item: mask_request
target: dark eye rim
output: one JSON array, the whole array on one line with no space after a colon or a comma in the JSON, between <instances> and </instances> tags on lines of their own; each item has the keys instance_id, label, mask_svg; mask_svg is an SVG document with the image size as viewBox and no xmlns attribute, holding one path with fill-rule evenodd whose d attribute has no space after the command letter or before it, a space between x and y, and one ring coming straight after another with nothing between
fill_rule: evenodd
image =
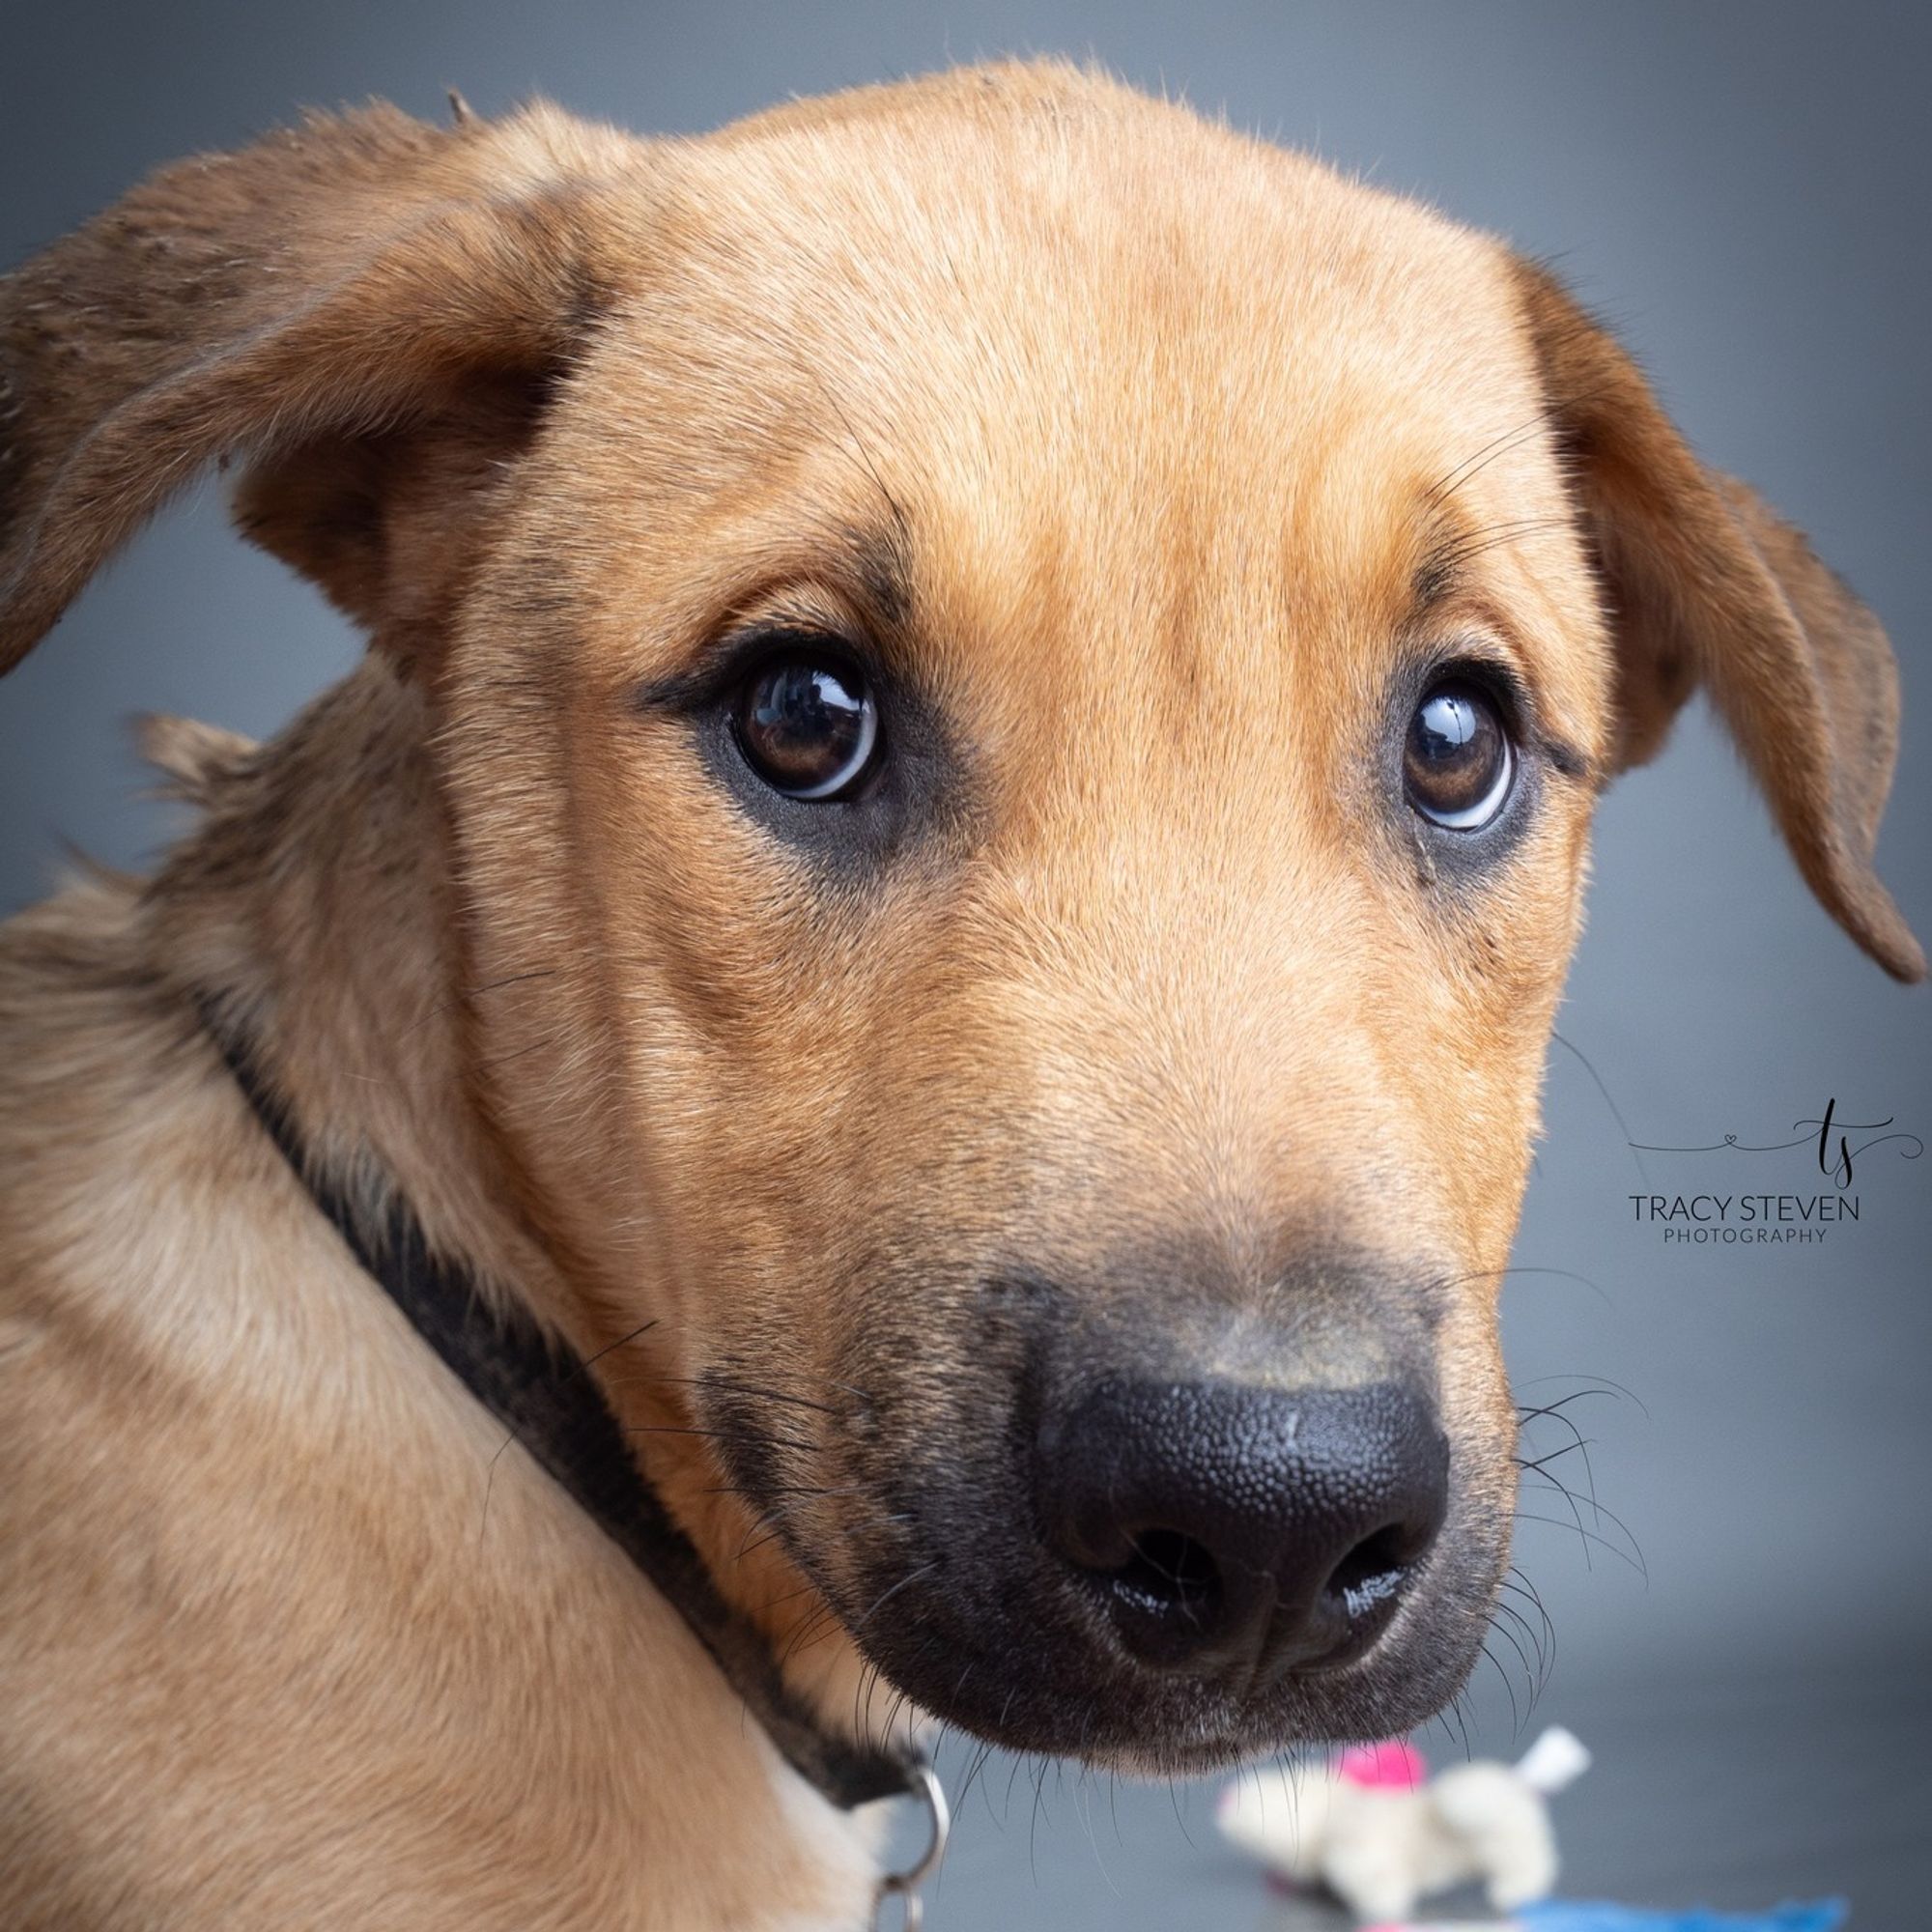
<instances>
[{"instance_id":1,"label":"dark eye rim","mask_svg":"<svg viewBox=\"0 0 1932 1932\"><path fill-rule=\"evenodd\" d=\"M778 797L795 805L817 808L856 803L874 785L889 753L881 682L868 672L858 654L838 634L797 626L781 626L753 632L735 660L725 690L731 741L752 777ZM773 780L744 738L743 712L754 686L781 667L799 664L833 672L860 694L869 713L872 727L860 763L829 789L793 789Z\"/></svg>"},{"instance_id":2,"label":"dark eye rim","mask_svg":"<svg viewBox=\"0 0 1932 1932\"><path fill-rule=\"evenodd\" d=\"M724 617L697 640L685 664L627 688L622 700L627 713L673 726L704 781L762 837L805 865L814 892L866 894L887 866L964 837L983 822L984 801L967 747L952 730L939 696L912 660L904 628L780 606L753 618ZM799 646L848 667L865 680L879 709L879 738L867 782L836 800L801 801L772 787L750 767L738 741L731 714L745 679L774 652ZM667 743L656 731L644 742Z\"/></svg>"}]
</instances>

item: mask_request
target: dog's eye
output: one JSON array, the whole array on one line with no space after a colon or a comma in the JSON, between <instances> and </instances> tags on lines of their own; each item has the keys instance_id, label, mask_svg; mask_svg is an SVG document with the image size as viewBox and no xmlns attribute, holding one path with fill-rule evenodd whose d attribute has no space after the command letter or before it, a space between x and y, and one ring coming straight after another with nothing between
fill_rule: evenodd
<instances>
[{"instance_id":1,"label":"dog's eye","mask_svg":"<svg viewBox=\"0 0 1932 1932\"><path fill-rule=\"evenodd\" d=\"M1432 686L1417 706L1407 728L1404 756L1406 787L1410 804L1422 815L1438 826L1457 831L1477 831L1496 819L1509 798L1516 763L1509 733L1494 702L1476 684L1464 679L1446 679Z\"/></svg>"},{"instance_id":2,"label":"dog's eye","mask_svg":"<svg viewBox=\"0 0 1932 1932\"><path fill-rule=\"evenodd\" d=\"M879 740L878 708L861 674L854 668L808 652L792 652L770 659L752 675L741 691L735 718L737 737L747 762L762 781L789 798L807 801L831 801L849 795L872 770Z\"/></svg>"}]
</instances>

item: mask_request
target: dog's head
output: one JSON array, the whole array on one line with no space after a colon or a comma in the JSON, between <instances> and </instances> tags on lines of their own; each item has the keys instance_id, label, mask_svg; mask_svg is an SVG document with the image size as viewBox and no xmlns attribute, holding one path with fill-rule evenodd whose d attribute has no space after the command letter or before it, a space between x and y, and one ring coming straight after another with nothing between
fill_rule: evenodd
<instances>
[{"instance_id":1,"label":"dog's head","mask_svg":"<svg viewBox=\"0 0 1932 1932\"><path fill-rule=\"evenodd\" d=\"M1702 686L1732 728L1811 888L1862 947L1902 979L1922 962L1869 863L1895 744L1892 664L1874 620L1747 491L1694 460L1626 356L1542 273L1485 237L1105 82L1053 67L974 71L783 110L702 142L644 145L541 111L440 133L379 110L165 174L1 290L0 662L23 653L139 517L210 460L241 457L242 523L356 615L426 704L453 852L474 1077L543 1222L609 1320L661 1316L655 1346L720 1464L869 1657L915 1700L988 1737L1111 1761L1194 1766L1285 1740L1391 1731L1440 1706L1467 1671L1506 1558L1514 1435L1495 1311L1536 1123L1540 1068L1578 917L1592 804Z\"/></svg>"}]
</instances>

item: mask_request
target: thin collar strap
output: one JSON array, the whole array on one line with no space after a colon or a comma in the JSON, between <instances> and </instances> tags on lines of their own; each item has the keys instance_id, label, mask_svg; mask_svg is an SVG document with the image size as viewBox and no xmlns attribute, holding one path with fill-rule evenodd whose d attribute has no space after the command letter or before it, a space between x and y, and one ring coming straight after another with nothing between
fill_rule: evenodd
<instances>
[{"instance_id":1,"label":"thin collar strap","mask_svg":"<svg viewBox=\"0 0 1932 1932\"><path fill-rule=\"evenodd\" d=\"M365 1271L390 1297L426 1343L678 1611L790 1766L839 1809L923 1790L924 1758L915 1750L866 1747L824 1729L786 1683L765 1636L723 1596L701 1556L643 1475L613 1412L586 1363L560 1338L547 1334L527 1309L513 1300L493 1308L468 1269L433 1252L419 1221L397 1194L372 1236L367 1220L310 1162L288 1110L270 1089L246 1048L204 1001L201 1013L239 1087L296 1177Z\"/></svg>"}]
</instances>

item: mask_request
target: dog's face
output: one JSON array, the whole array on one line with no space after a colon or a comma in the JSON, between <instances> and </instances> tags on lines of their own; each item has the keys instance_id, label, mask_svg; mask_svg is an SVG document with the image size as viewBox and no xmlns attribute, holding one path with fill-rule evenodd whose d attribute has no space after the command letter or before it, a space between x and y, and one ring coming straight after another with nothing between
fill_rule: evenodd
<instances>
[{"instance_id":1,"label":"dog's face","mask_svg":"<svg viewBox=\"0 0 1932 1932\"><path fill-rule=\"evenodd\" d=\"M618 302L555 405L509 531L483 567L450 668L458 814L484 898L477 983L545 970L514 1007L483 1001L484 1048L539 1178L612 1280L670 1275L672 1343L732 1477L845 1615L876 1657L923 1704L1042 1749L1179 1756L1406 1722L1437 1706L1464 1670L1507 1546L1514 1418L1497 1357L1494 1311L1535 1120L1539 1067L1577 919L1588 810L1609 741L1609 664L1565 504L1505 264L1489 244L1328 184L1308 194L1306 165L1161 118L1145 151L1036 128L969 172L897 130L856 172L875 182L896 147L907 185L889 205L846 188L862 135L718 160L741 203L693 170L691 226L665 276ZM1447 1445L1445 1497L1382 1496L1315 1557L1333 1563L1393 1520L1416 1548L1393 1623L1350 1667L1293 1668L1341 1634L1213 1629L1250 1537L1216 1515L1214 1472L1166 1472L1151 1440L1095 1477L1053 1427L1118 1433L1107 1391L1179 1384L1286 1394L1401 1385ZM1147 1638L1117 1627L1122 1583L1161 1596L1159 1529L1201 1547ZM1100 1479L1140 1487L1115 1538L1056 1524L1065 1491ZM558 1157L582 1096L540 1040L580 1041L597 1060L599 1132ZM502 730L504 685L541 691L524 727Z\"/></svg>"},{"instance_id":2,"label":"dog's face","mask_svg":"<svg viewBox=\"0 0 1932 1932\"><path fill-rule=\"evenodd\" d=\"M1194 1767L1290 1740L1391 1732L1440 1707L1470 1667L1507 1555L1515 1425L1496 1343L1496 1298L1524 1182L1547 1037L1578 921L1590 810L1602 781L1647 753L1700 678L1726 711L1820 896L1895 972L1918 960L1867 864L1890 762L1889 660L1874 626L1751 498L1697 469L1614 347L1496 243L1138 97L1055 70L972 74L796 110L664 155L543 120L405 142L446 210L457 174L490 245L434 237L435 321L421 242L401 241L307 355L354 341L376 392L276 427L242 496L253 531L325 582L431 691L457 869L476 1080L544 1224L613 1325L659 1317L658 1354L736 1491L895 1684L984 1737L1105 1761ZM387 396L376 315L419 317Z\"/></svg>"}]
</instances>

